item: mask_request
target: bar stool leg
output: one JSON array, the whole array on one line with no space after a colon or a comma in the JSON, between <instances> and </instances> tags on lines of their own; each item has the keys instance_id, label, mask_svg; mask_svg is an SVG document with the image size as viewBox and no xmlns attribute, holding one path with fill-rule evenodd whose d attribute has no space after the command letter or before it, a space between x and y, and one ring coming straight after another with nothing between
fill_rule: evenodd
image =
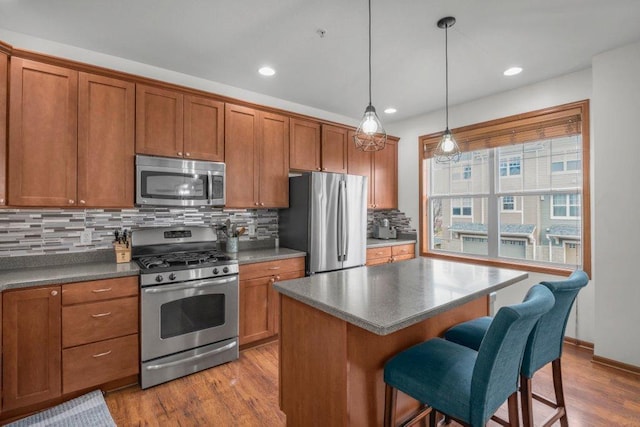
<instances>
[{"instance_id":1,"label":"bar stool leg","mask_svg":"<svg viewBox=\"0 0 640 427\"><path fill-rule=\"evenodd\" d=\"M561 370L561 358L556 358L552 363L553 380L557 406L558 410L562 414L560 418L560 423L562 427L568 427L568 421L565 401L564 397L562 377Z\"/></svg>"},{"instance_id":2,"label":"bar stool leg","mask_svg":"<svg viewBox=\"0 0 640 427\"><path fill-rule=\"evenodd\" d=\"M521 374L520 377L520 383L521 403L522 409L523 427L533 427L533 414L532 391L532 383L531 379Z\"/></svg>"},{"instance_id":3,"label":"bar stool leg","mask_svg":"<svg viewBox=\"0 0 640 427\"><path fill-rule=\"evenodd\" d=\"M384 427L393 427L395 424L395 412L397 396L397 389L385 383L385 402L384 423Z\"/></svg>"},{"instance_id":4,"label":"bar stool leg","mask_svg":"<svg viewBox=\"0 0 640 427\"><path fill-rule=\"evenodd\" d=\"M517 391L508 397L508 417L509 425L513 427L518 427L519 425L518 403L517 398Z\"/></svg>"}]
</instances>

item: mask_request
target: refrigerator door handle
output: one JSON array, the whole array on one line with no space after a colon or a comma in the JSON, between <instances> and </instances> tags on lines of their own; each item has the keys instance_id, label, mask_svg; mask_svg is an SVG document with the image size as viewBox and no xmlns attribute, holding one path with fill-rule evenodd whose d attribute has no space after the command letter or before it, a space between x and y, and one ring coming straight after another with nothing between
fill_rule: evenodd
<instances>
[{"instance_id":1,"label":"refrigerator door handle","mask_svg":"<svg viewBox=\"0 0 640 427\"><path fill-rule=\"evenodd\" d=\"M347 254L349 232L348 228L347 219L348 218L347 213L348 206L347 205L347 194L346 181L342 180L340 183L340 202L341 210L340 214L341 218L341 249L342 261L348 260L347 259L348 252Z\"/></svg>"},{"instance_id":2,"label":"refrigerator door handle","mask_svg":"<svg viewBox=\"0 0 640 427\"><path fill-rule=\"evenodd\" d=\"M337 235L336 237L337 249L338 261L343 261L342 252L343 245L342 238L343 236L344 218L342 214L343 209L342 208L343 199L342 194L343 189L342 182L343 181L339 181L338 186L337 212L336 226L336 231Z\"/></svg>"}]
</instances>

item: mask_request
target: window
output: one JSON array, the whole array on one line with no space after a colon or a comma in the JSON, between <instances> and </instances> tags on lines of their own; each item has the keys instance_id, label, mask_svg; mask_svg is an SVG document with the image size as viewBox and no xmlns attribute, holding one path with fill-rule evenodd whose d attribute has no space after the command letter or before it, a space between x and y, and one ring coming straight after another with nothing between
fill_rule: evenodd
<instances>
[{"instance_id":1,"label":"window","mask_svg":"<svg viewBox=\"0 0 640 427\"><path fill-rule=\"evenodd\" d=\"M512 176L519 176L521 172L521 158L516 156L513 157L503 158L500 161L499 169L501 177Z\"/></svg>"},{"instance_id":2,"label":"window","mask_svg":"<svg viewBox=\"0 0 640 427\"><path fill-rule=\"evenodd\" d=\"M578 194L554 194L552 198L551 218L579 218L581 210L580 195Z\"/></svg>"},{"instance_id":3,"label":"window","mask_svg":"<svg viewBox=\"0 0 640 427\"><path fill-rule=\"evenodd\" d=\"M472 199L466 198L461 199L452 199L452 216L457 216L472 217Z\"/></svg>"},{"instance_id":4,"label":"window","mask_svg":"<svg viewBox=\"0 0 640 427\"><path fill-rule=\"evenodd\" d=\"M588 217L583 214L589 203L589 138L581 129L588 129L588 101L574 103L469 126L453 131L466 160L451 164L437 164L430 158L441 134L421 136L420 141L425 155L421 164L422 195L421 216L421 254L471 258L477 262L525 268L530 271L558 273L580 267L590 272L590 242ZM451 183L453 172L461 178L458 184Z\"/></svg>"}]
</instances>

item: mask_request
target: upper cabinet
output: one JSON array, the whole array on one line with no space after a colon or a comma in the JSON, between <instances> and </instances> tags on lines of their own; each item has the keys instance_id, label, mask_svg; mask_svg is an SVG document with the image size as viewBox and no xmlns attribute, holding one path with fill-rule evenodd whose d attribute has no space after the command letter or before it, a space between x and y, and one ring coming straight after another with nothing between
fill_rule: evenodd
<instances>
[{"instance_id":1,"label":"upper cabinet","mask_svg":"<svg viewBox=\"0 0 640 427\"><path fill-rule=\"evenodd\" d=\"M301 119L292 118L290 122L291 141L290 146L290 166L292 170L311 171L321 171L343 173L347 173L347 164L348 130L344 128Z\"/></svg>"},{"instance_id":2,"label":"upper cabinet","mask_svg":"<svg viewBox=\"0 0 640 427\"><path fill-rule=\"evenodd\" d=\"M78 102L78 75L77 71L13 57L11 61L10 117L9 134L9 204L17 206L76 206L77 186L77 134Z\"/></svg>"},{"instance_id":3,"label":"upper cabinet","mask_svg":"<svg viewBox=\"0 0 640 427\"><path fill-rule=\"evenodd\" d=\"M7 127L6 118L7 120L7 101L8 69L8 55L0 51L0 206L5 205L6 203L6 169L7 137L6 133Z\"/></svg>"},{"instance_id":4,"label":"upper cabinet","mask_svg":"<svg viewBox=\"0 0 640 427\"><path fill-rule=\"evenodd\" d=\"M13 206L106 207L133 207L134 109L134 84L14 57L11 61L10 123L9 130L9 204Z\"/></svg>"},{"instance_id":5,"label":"upper cabinet","mask_svg":"<svg viewBox=\"0 0 640 427\"><path fill-rule=\"evenodd\" d=\"M398 191L397 144L398 140L388 137L386 145L384 149L376 152L364 152L356 149L354 144L349 144L348 153L348 174L363 175L368 177L368 208L373 209L397 209L398 205ZM349 135L349 139L351 142L354 132L350 130Z\"/></svg>"},{"instance_id":6,"label":"upper cabinet","mask_svg":"<svg viewBox=\"0 0 640 427\"><path fill-rule=\"evenodd\" d=\"M161 156L214 161L224 161L224 103L213 99L189 95L176 91L138 84L136 88L136 153Z\"/></svg>"},{"instance_id":7,"label":"upper cabinet","mask_svg":"<svg viewBox=\"0 0 640 427\"><path fill-rule=\"evenodd\" d=\"M227 186L227 195L226 206L232 208L272 208L288 206L289 137L289 118L285 116L236 105L226 104L225 109L225 155Z\"/></svg>"}]
</instances>

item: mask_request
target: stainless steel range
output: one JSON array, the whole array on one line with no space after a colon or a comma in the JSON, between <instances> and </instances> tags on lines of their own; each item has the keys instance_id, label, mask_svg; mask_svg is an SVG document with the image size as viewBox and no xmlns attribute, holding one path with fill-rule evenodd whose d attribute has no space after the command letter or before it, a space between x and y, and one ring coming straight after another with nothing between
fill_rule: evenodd
<instances>
[{"instance_id":1,"label":"stainless steel range","mask_svg":"<svg viewBox=\"0 0 640 427\"><path fill-rule=\"evenodd\" d=\"M238 262L216 250L216 232L210 227L165 227L134 230L132 234L132 256L141 268L141 385L143 389L224 363L239 358L238 345Z\"/></svg>"}]
</instances>

